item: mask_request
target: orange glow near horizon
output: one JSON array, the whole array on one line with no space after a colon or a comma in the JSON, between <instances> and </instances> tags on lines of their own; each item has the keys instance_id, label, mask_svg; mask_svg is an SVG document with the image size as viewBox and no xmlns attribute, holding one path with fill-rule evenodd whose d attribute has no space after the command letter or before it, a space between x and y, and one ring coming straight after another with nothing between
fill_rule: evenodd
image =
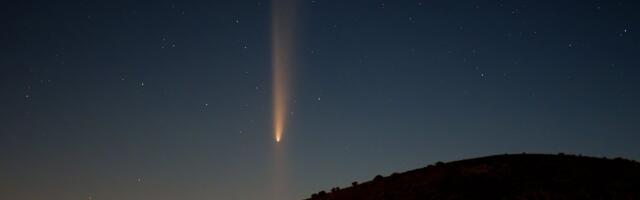
<instances>
[{"instance_id":1,"label":"orange glow near horizon","mask_svg":"<svg viewBox=\"0 0 640 200\"><path fill-rule=\"evenodd\" d=\"M272 36L272 67L273 73L272 77L273 97L273 121L274 135L276 142L280 142L283 136L286 124L286 119L288 111L287 104L287 100L289 96L289 74L291 67L293 54L292 50L293 46L294 35L293 31L295 15L295 0L274 0L272 7L271 32Z\"/></svg>"}]
</instances>

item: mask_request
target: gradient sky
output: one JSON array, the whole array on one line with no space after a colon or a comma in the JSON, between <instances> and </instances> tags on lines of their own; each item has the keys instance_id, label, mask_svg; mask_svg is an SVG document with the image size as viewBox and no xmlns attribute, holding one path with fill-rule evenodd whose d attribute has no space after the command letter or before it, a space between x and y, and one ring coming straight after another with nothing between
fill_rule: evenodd
<instances>
[{"instance_id":1,"label":"gradient sky","mask_svg":"<svg viewBox=\"0 0 640 200\"><path fill-rule=\"evenodd\" d=\"M210 199L302 199L317 191L372 179L376 175L409 170L439 161L448 161L493 154L529 152L577 154L640 159L640 2L633 0L528 1L368 0L299 0L295 43L295 62L291 67L289 107L283 142L275 143L273 138L271 42L271 1L215 1L20 1L4 2L0 14L0 199L25 200L50 199L135 200Z\"/></svg>"}]
</instances>

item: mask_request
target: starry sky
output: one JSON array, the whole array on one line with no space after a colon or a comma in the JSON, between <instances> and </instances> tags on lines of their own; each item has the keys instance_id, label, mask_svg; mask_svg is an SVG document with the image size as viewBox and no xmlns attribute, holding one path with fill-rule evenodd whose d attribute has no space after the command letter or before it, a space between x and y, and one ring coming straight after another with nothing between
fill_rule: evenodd
<instances>
[{"instance_id":1,"label":"starry sky","mask_svg":"<svg viewBox=\"0 0 640 200\"><path fill-rule=\"evenodd\" d=\"M272 6L287 1L235 0L199 1L49 1L25 0L3 3L0 13L0 199L89 199L94 200L171 199L301 199L319 191L372 179L375 175L416 169L438 161L449 161L486 155L524 152L577 154L640 159L640 20L640 2L629 0L540 1L352 0L305 0L284 8L297 9L290 27L291 40L285 125L282 142L273 141L273 73Z\"/></svg>"}]
</instances>

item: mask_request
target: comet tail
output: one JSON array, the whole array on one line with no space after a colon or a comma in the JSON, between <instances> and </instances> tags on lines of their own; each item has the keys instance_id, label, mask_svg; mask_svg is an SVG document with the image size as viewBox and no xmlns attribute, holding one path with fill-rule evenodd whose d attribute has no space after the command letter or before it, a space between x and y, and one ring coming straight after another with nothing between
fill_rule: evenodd
<instances>
[{"instance_id":1,"label":"comet tail","mask_svg":"<svg viewBox=\"0 0 640 200\"><path fill-rule=\"evenodd\" d=\"M288 110L287 105L287 99L289 99L289 74L291 66L293 62L292 57L292 51L294 38L295 0L274 0L272 7L271 29L272 39L272 54L273 86L273 122L274 134L276 142L280 142L282 138L286 123Z\"/></svg>"}]
</instances>

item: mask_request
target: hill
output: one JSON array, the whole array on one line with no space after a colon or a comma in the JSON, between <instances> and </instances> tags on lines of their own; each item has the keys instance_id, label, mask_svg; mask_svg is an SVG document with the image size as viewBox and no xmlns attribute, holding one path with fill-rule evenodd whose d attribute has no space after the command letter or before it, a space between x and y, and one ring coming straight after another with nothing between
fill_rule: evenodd
<instances>
[{"instance_id":1,"label":"hill","mask_svg":"<svg viewBox=\"0 0 640 200\"><path fill-rule=\"evenodd\" d=\"M350 200L355 199L378 200L457 199L640 199L640 163L620 158L612 159L565 155L519 154L515 155L500 155L443 163L439 162L434 165L402 173L395 173L387 177L377 176L371 181L360 184L354 183L352 187L342 189L334 188L328 193L323 191L312 195L311 200Z\"/></svg>"}]
</instances>

